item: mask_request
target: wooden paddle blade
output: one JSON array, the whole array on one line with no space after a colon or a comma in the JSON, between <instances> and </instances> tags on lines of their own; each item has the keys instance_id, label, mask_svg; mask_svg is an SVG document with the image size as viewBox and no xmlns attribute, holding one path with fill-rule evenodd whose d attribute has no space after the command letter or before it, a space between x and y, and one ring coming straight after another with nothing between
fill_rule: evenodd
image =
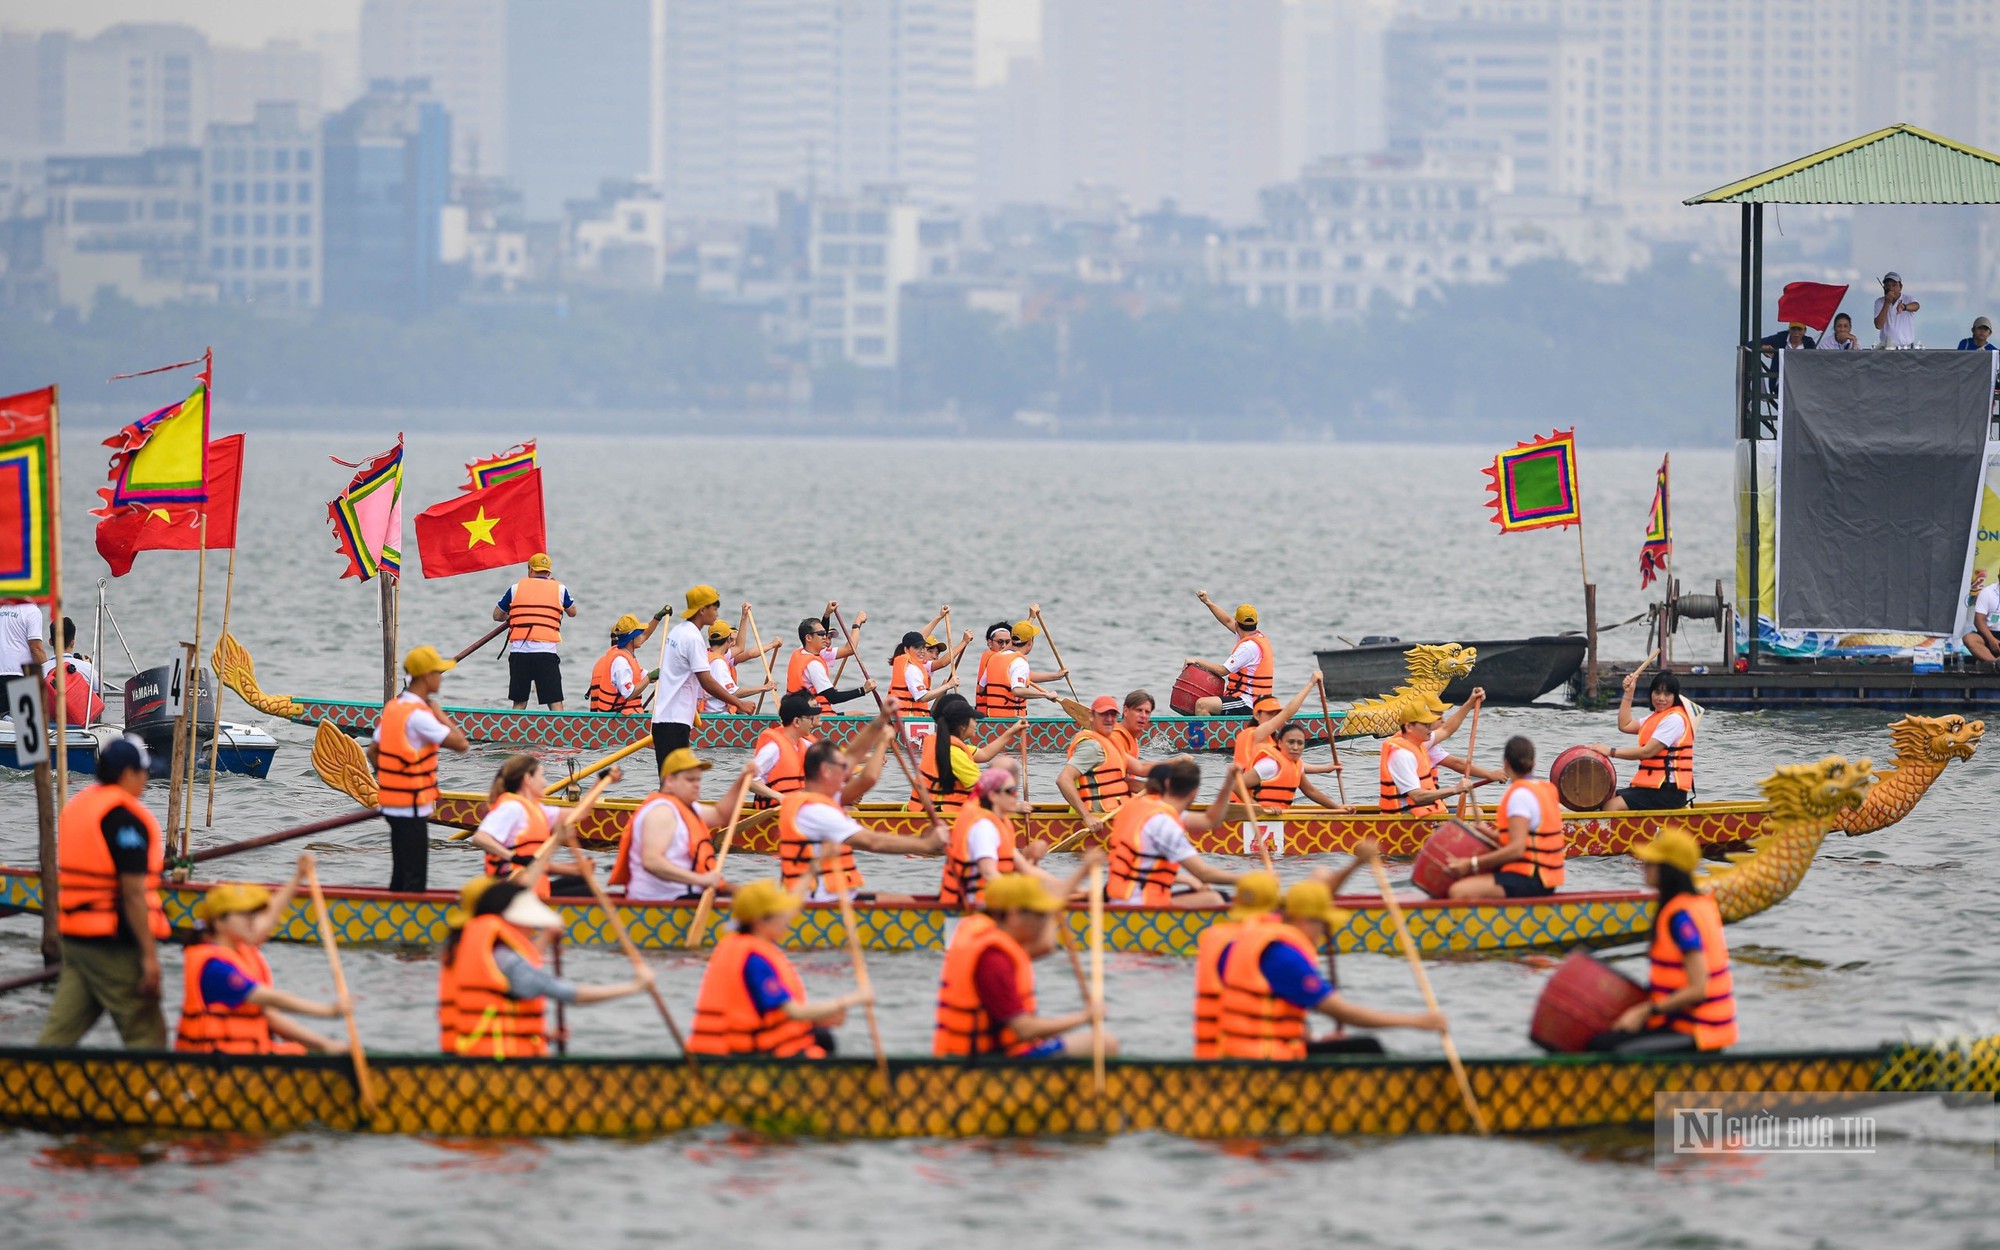
<instances>
[{"instance_id":1,"label":"wooden paddle blade","mask_svg":"<svg viewBox=\"0 0 2000 1250\"><path fill-rule=\"evenodd\" d=\"M1089 728L1093 726L1094 718L1089 707L1077 700L1069 698L1061 698L1059 703L1065 713L1073 719L1080 727Z\"/></svg>"}]
</instances>

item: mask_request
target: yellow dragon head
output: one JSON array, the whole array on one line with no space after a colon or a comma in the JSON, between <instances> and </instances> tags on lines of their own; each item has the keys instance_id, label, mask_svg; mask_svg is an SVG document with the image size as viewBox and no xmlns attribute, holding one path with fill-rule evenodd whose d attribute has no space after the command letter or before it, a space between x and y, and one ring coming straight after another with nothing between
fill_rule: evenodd
<instances>
[{"instance_id":1,"label":"yellow dragon head","mask_svg":"<svg viewBox=\"0 0 2000 1250\"><path fill-rule=\"evenodd\" d=\"M1896 764L1899 769L1923 763L1941 766L1953 760L1964 761L1971 759L1983 735L1983 721L1968 721L1957 715L1937 717L1907 715L1890 725L1891 739L1896 751Z\"/></svg>"},{"instance_id":2,"label":"yellow dragon head","mask_svg":"<svg viewBox=\"0 0 2000 1250\"><path fill-rule=\"evenodd\" d=\"M1835 827L1841 815L1860 806L1877 779L1870 760L1863 758L1850 763L1844 756L1832 755L1812 764L1778 766L1759 786L1773 807L1772 828L1779 834L1801 825Z\"/></svg>"},{"instance_id":3,"label":"yellow dragon head","mask_svg":"<svg viewBox=\"0 0 2000 1250\"><path fill-rule=\"evenodd\" d=\"M1420 644L1406 652L1406 667L1412 683L1426 685L1435 684L1439 690L1456 678L1470 675L1477 658L1477 649L1456 643Z\"/></svg>"}]
</instances>

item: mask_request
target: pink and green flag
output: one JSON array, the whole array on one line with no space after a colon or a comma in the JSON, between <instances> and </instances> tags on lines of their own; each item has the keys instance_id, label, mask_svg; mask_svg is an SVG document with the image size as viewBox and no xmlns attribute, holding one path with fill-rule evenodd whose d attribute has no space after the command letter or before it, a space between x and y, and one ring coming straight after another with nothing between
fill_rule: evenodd
<instances>
[{"instance_id":1,"label":"pink and green flag","mask_svg":"<svg viewBox=\"0 0 2000 1250\"><path fill-rule=\"evenodd\" d=\"M1492 466L1482 471L1489 477L1489 505L1494 508L1494 519L1504 533L1578 524L1581 520L1573 427L1496 454Z\"/></svg>"},{"instance_id":2,"label":"pink and green flag","mask_svg":"<svg viewBox=\"0 0 2000 1250\"><path fill-rule=\"evenodd\" d=\"M393 579L400 577L401 503L403 440L400 433L396 446L357 465L334 458L335 463L358 470L342 494L328 503L329 518L337 543L337 551L348 560L342 578L357 577L366 582L380 572Z\"/></svg>"}]
</instances>

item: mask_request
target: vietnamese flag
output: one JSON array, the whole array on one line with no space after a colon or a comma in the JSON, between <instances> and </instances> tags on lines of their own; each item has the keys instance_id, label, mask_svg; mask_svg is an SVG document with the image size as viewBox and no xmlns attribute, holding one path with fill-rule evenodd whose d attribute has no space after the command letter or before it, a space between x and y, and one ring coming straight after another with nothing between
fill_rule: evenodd
<instances>
[{"instance_id":1,"label":"vietnamese flag","mask_svg":"<svg viewBox=\"0 0 2000 1250\"><path fill-rule=\"evenodd\" d=\"M1824 331L1837 313L1847 291L1848 286L1805 282L1793 282L1785 286L1778 302L1778 322L1788 325L1793 322L1801 323L1815 330Z\"/></svg>"},{"instance_id":2,"label":"vietnamese flag","mask_svg":"<svg viewBox=\"0 0 2000 1250\"><path fill-rule=\"evenodd\" d=\"M96 547L116 578L129 573L137 553L149 550L197 551L203 547L202 514L207 514L206 548L217 551L235 547L245 435L239 433L207 442L205 472L208 496L205 504L130 504L113 508L96 528ZM110 509L110 489L99 490Z\"/></svg>"},{"instance_id":3,"label":"vietnamese flag","mask_svg":"<svg viewBox=\"0 0 2000 1250\"><path fill-rule=\"evenodd\" d=\"M425 510L415 520L415 534L424 577L446 577L523 563L546 547L542 491L539 468L486 488L472 490Z\"/></svg>"}]
</instances>

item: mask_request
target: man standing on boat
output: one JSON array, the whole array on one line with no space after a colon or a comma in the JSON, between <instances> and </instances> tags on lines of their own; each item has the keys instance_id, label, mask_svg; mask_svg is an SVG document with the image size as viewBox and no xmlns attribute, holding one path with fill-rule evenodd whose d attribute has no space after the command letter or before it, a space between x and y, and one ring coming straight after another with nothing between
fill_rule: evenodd
<instances>
[{"instance_id":1,"label":"man standing on boat","mask_svg":"<svg viewBox=\"0 0 2000 1250\"><path fill-rule=\"evenodd\" d=\"M728 691L710 670L706 631L719 615L720 596L715 587L703 584L688 589L684 613L668 634L662 652L652 729L657 771L674 751L691 747L698 702L704 692L714 701L745 715L753 711L753 704Z\"/></svg>"},{"instance_id":2,"label":"man standing on boat","mask_svg":"<svg viewBox=\"0 0 2000 1250\"><path fill-rule=\"evenodd\" d=\"M1189 656L1186 662L1224 680L1223 696L1204 696L1196 701L1196 714L1203 716L1249 716L1258 700L1275 694L1275 660L1273 647L1260 628L1257 609L1249 603L1238 604L1233 614L1225 613L1204 589L1196 595L1219 622L1235 634L1237 641L1226 662L1220 665Z\"/></svg>"},{"instance_id":3,"label":"man standing on boat","mask_svg":"<svg viewBox=\"0 0 2000 1250\"><path fill-rule=\"evenodd\" d=\"M96 759L95 783L74 795L61 813L58 835L59 927L62 969L38 1046L69 1047L80 1039L108 1011L127 1048L165 1050L168 1036L160 1001L159 944L171 935L159 895L165 848L160 824L140 800L147 782L150 761L143 745L124 737L106 744Z\"/></svg>"},{"instance_id":4,"label":"man standing on boat","mask_svg":"<svg viewBox=\"0 0 2000 1250\"><path fill-rule=\"evenodd\" d=\"M565 586L553 579L551 559L544 553L536 553L529 558L527 575L499 599L491 619L508 623L509 698L514 710L525 710L532 685L534 693L549 710L562 712L564 703L558 649L562 616L576 617L578 609Z\"/></svg>"},{"instance_id":5,"label":"man standing on boat","mask_svg":"<svg viewBox=\"0 0 2000 1250\"><path fill-rule=\"evenodd\" d=\"M408 679L405 689L385 706L365 755L377 774L378 808L390 828L392 867L388 890L417 893L426 890L429 846L428 821L438 794L438 748L467 753L469 738L444 713L439 696L443 674L457 666L455 661L442 657L434 646L412 648L403 662Z\"/></svg>"}]
</instances>

